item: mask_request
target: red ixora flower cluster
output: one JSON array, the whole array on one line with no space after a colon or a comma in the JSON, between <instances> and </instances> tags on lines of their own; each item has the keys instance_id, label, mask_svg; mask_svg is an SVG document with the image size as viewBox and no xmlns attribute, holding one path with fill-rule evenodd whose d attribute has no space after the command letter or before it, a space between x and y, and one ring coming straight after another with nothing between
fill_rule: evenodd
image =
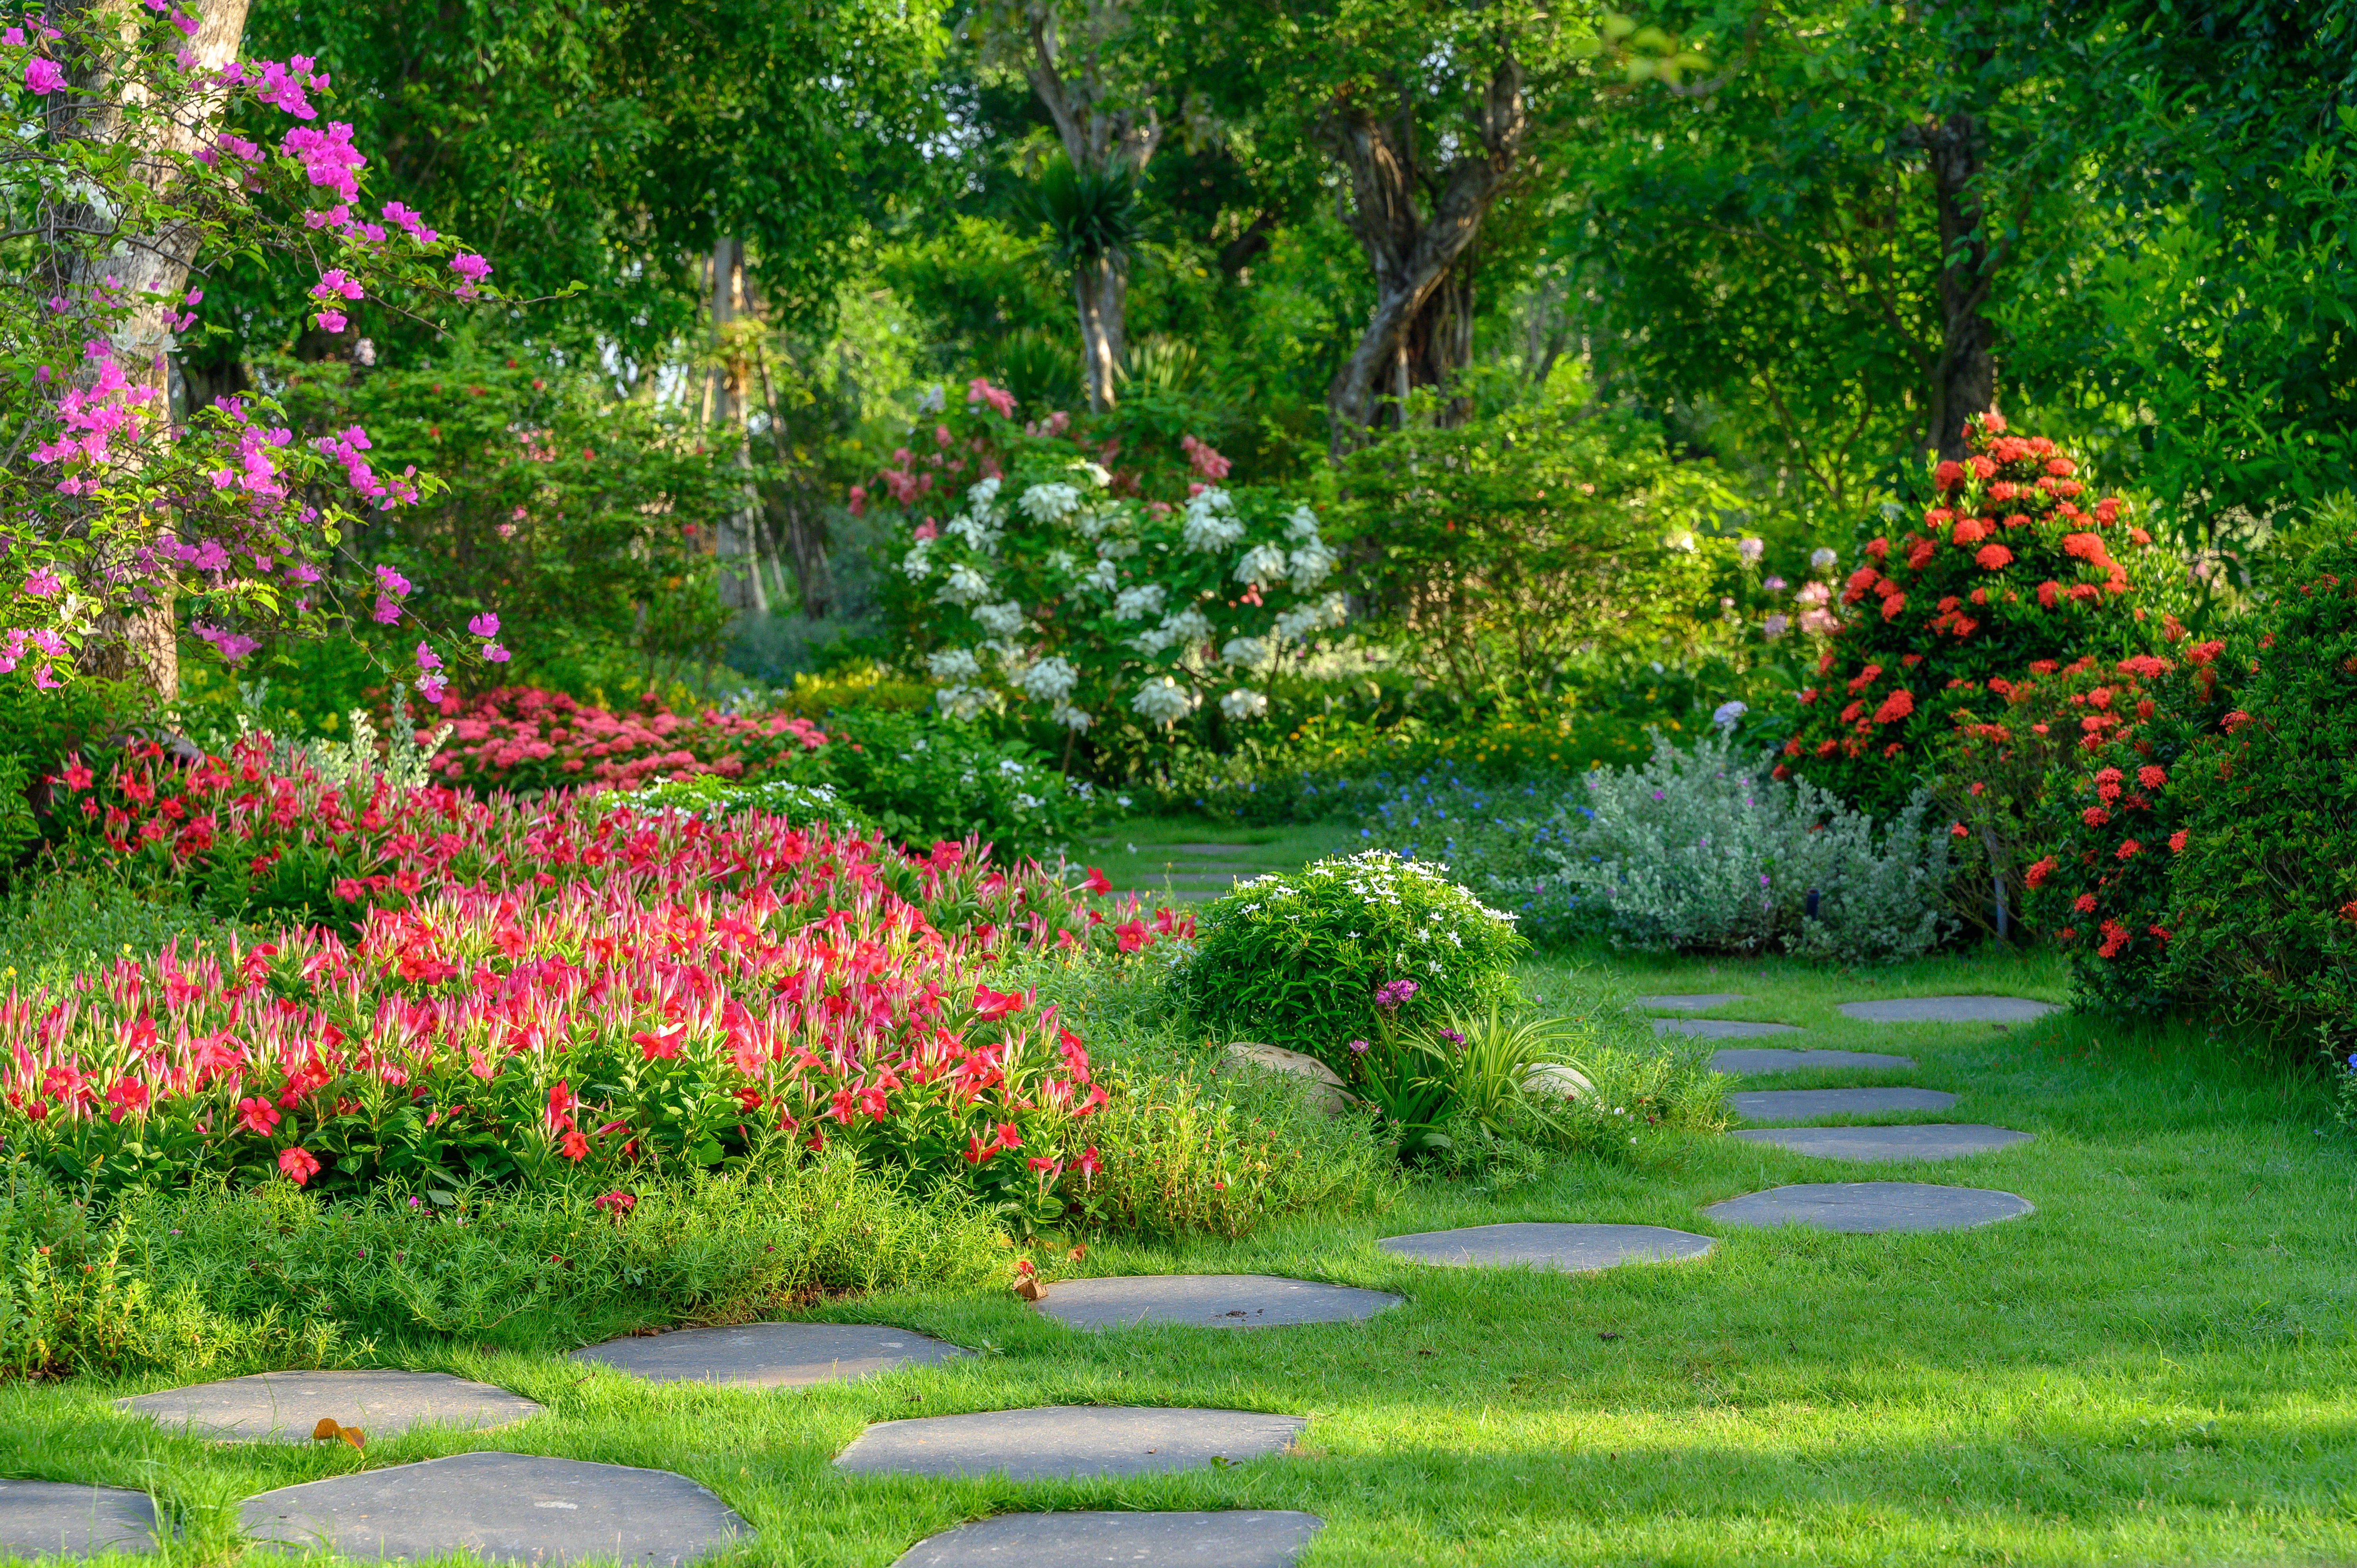
<instances>
[{"instance_id":1,"label":"red ixora flower cluster","mask_svg":"<svg viewBox=\"0 0 2357 1568\"><path fill-rule=\"evenodd\" d=\"M2151 544L2149 533L2131 522L2126 503L2109 496L2082 506L2087 489L2076 462L2046 438L2009 435L2001 416L1992 413L1973 422L1971 458L1937 464L1932 477L1936 497L1914 532L1868 539L1839 592L1842 604L1860 607L1831 633L1816 667L1822 681L1802 691L1803 725L1783 745L1778 778L1798 769L1824 775L1846 795L1872 798L1857 778L1920 751L1921 742L1946 735L1962 693L2047 660L2058 667L2094 639L2086 617L2113 614L2132 590L2123 559Z\"/></svg>"},{"instance_id":2,"label":"red ixora flower cluster","mask_svg":"<svg viewBox=\"0 0 2357 1568\"><path fill-rule=\"evenodd\" d=\"M616 714L544 689L506 686L467 701L446 697L436 710L452 726L448 740L433 767L451 785L478 789L544 789L593 783L628 789L653 781L712 775L734 779L754 774L790 773L793 761L827 745L827 736L810 721L786 714L735 714L715 709L693 715L669 712L649 693L633 714Z\"/></svg>"}]
</instances>

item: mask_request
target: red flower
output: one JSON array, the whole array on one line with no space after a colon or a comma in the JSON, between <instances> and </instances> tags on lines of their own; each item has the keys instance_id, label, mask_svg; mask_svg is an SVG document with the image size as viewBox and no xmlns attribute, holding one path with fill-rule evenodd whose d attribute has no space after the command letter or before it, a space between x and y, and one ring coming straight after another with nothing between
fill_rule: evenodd
<instances>
[{"instance_id":1,"label":"red flower","mask_svg":"<svg viewBox=\"0 0 2357 1568\"><path fill-rule=\"evenodd\" d=\"M1103 897L1112 892L1112 884L1100 868L1089 867L1083 886L1087 892L1094 896Z\"/></svg>"},{"instance_id":2,"label":"red flower","mask_svg":"<svg viewBox=\"0 0 2357 1568\"><path fill-rule=\"evenodd\" d=\"M587 1140L577 1129L567 1129L560 1140L559 1150L565 1156L576 1162L584 1158L589 1151Z\"/></svg>"},{"instance_id":3,"label":"red flower","mask_svg":"<svg viewBox=\"0 0 2357 1568\"><path fill-rule=\"evenodd\" d=\"M1884 602L1882 616L1886 622L1894 621L1898 615L1903 612L1906 603L1906 596L1902 592L1889 596Z\"/></svg>"},{"instance_id":4,"label":"red flower","mask_svg":"<svg viewBox=\"0 0 2357 1568\"><path fill-rule=\"evenodd\" d=\"M2187 830L2180 829L2169 839L2169 847L2173 853L2182 853L2186 845L2189 834Z\"/></svg>"},{"instance_id":5,"label":"red flower","mask_svg":"<svg viewBox=\"0 0 2357 1568\"><path fill-rule=\"evenodd\" d=\"M256 1134L267 1136L281 1120L280 1112L266 1100L257 1097L249 1097L240 1101L237 1107L239 1123Z\"/></svg>"},{"instance_id":6,"label":"red flower","mask_svg":"<svg viewBox=\"0 0 2357 1568\"><path fill-rule=\"evenodd\" d=\"M2035 593L2042 608L2050 609L2055 607L2061 590L2059 582L2050 579L2039 585Z\"/></svg>"},{"instance_id":7,"label":"red flower","mask_svg":"<svg viewBox=\"0 0 2357 1568\"><path fill-rule=\"evenodd\" d=\"M91 786L93 779L91 771L81 762L77 754L70 754L64 779L69 790L77 792Z\"/></svg>"},{"instance_id":8,"label":"red flower","mask_svg":"<svg viewBox=\"0 0 2357 1568\"><path fill-rule=\"evenodd\" d=\"M2125 862L2141 852L2143 846L2136 840L2131 838L2124 841L2115 853L2116 858Z\"/></svg>"},{"instance_id":9,"label":"red flower","mask_svg":"<svg viewBox=\"0 0 2357 1568\"><path fill-rule=\"evenodd\" d=\"M1016 1124L1009 1122L997 1124L995 1142L997 1147L1006 1150L1019 1149L1023 1144L1019 1130Z\"/></svg>"},{"instance_id":10,"label":"red flower","mask_svg":"<svg viewBox=\"0 0 2357 1568\"><path fill-rule=\"evenodd\" d=\"M1952 822L1951 833L1953 838L1963 839L1969 836L1969 831L1966 826L1960 822Z\"/></svg>"},{"instance_id":11,"label":"red flower","mask_svg":"<svg viewBox=\"0 0 2357 1568\"><path fill-rule=\"evenodd\" d=\"M2073 908L2080 914L2092 914L2095 912L2098 903L2093 894L2082 894L2073 902Z\"/></svg>"},{"instance_id":12,"label":"red flower","mask_svg":"<svg viewBox=\"0 0 2357 1568\"><path fill-rule=\"evenodd\" d=\"M972 1002L979 1016L985 1020L1001 1018L1028 1010L1030 1000L1029 993L1000 993L977 983Z\"/></svg>"},{"instance_id":13,"label":"red flower","mask_svg":"<svg viewBox=\"0 0 2357 1568\"><path fill-rule=\"evenodd\" d=\"M1936 466L1933 476L1935 486L1943 490L1953 488L1962 482L1964 470L1960 463L1953 461L1943 461Z\"/></svg>"},{"instance_id":14,"label":"red flower","mask_svg":"<svg viewBox=\"0 0 2357 1568\"><path fill-rule=\"evenodd\" d=\"M2104 939L2098 950L2100 956L2106 959L2114 958L2131 940L2131 934L2116 921L2106 920L2101 925Z\"/></svg>"},{"instance_id":15,"label":"red flower","mask_svg":"<svg viewBox=\"0 0 2357 1568\"><path fill-rule=\"evenodd\" d=\"M617 1190L608 1192L593 1200L593 1208L608 1213L619 1220L633 1210L638 1200L635 1195Z\"/></svg>"},{"instance_id":16,"label":"red flower","mask_svg":"<svg viewBox=\"0 0 2357 1568\"><path fill-rule=\"evenodd\" d=\"M641 1047L643 1060L677 1058L687 1026L683 1023L657 1032L638 1032L631 1036L632 1042Z\"/></svg>"},{"instance_id":17,"label":"red flower","mask_svg":"<svg viewBox=\"0 0 2357 1568\"><path fill-rule=\"evenodd\" d=\"M1119 924L1114 928L1118 950L1125 953L1139 951L1151 943L1143 920L1134 920Z\"/></svg>"},{"instance_id":18,"label":"red flower","mask_svg":"<svg viewBox=\"0 0 2357 1568\"><path fill-rule=\"evenodd\" d=\"M281 1153L277 1161L278 1168L300 1187L321 1168L318 1161L300 1145L290 1147Z\"/></svg>"},{"instance_id":19,"label":"red flower","mask_svg":"<svg viewBox=\"0 0 2357 1568\"><path fill-rule=\"evenodd\" d=\"M547 1099L547 1114L552 1122L564 1118L579 1104L578 1099L571 1094L566 1081L561 1080L549 1090Z\"/></svg>"},{"instance_id":20,"label":"red flower","mask_svg":"<svg viewBox=\"0 0 2357 1568\"><path fill-rule=\"evenodd\" d=\"M2139 784L2147 789L2158 789L2167 782L2167 774L2164 768L2157 765L2147 764L2138 769L2137 777Z\"/></svg>"},{"instance_id":21,"label":"red flower","mask_svg":"<svg viewBox=\"0 0 2357 1568\"><path fill-rule=\"evenodd\" d=\"M1901 687L1889 693L1877 710L1873 717L1876 725L1887 725L1907 717L1914 712L1914 703L1910 693Z\"/></svg>"},{"instance_id":22,"label":"red flower","mask_svg":"<svg viewBox=\"0 0 2357 1568\"><path fill-rule=\"evenodd\" d=\"M2237 709L2225 714L2222 723L2229 736L2238 732L2240 728L2255 722L2254 716L2244 711Z\"/></svg>"},{"instance_id":23,"label":"red flower","mask_svg":"<svg viewBox=\"0 0 2357 1568\"><path fill-rule=\"evenodd\" d=\"M2000 570L2010 564L2014 558L2010 549L1999 543L1990 543L1982 546L1975 555L1975 563L1984 569L1993 571Z\"/></svg>"},{"instance_id":24,"label":"red flower","mask_svg":"<svg viewBox=\"0 0 2357 1568\"><path fill-rule=\"evenodd\" d=\"M2089 827L2101 827L2107 824L2110 820L2110 814L2100 806L2091 806L2083 811L2082 814L2083 822Z\"/></svg>"}]
</instances>

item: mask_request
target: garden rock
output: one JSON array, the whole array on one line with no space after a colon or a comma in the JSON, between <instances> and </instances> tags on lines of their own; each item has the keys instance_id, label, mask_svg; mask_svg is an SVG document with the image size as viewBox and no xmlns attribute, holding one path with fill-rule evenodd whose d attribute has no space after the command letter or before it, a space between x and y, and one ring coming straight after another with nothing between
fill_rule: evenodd
<instances>
[{"instance_id":1,"label":"garden rock","mask_svg":"<svg viewBox=\"0 0 2357 1568\"><path fill-rule=\"evenodd\" d=\"M1323 1523L1316 1515L1292 1511L1224 1510L1187 1512L1073 1512L1002 1515L927 1538L897 1561L893 1568L1096 1568L1119 1563L1137 1568L1290 1568Z\"/></svg>"},{"instance_id":2,"label":"garden rock","mask_svg":"<svg viewBox=\"0 0 2357 1568\"><path fill-rule=\"evenodd\" d=\"M139 1491L52 1481L0 1479L0 1554L29 1557L44 1555L87 1556L101 1552L151 1552L156 1550L156 1519L151 1498Z\"/></svg>"},{"instance_id":3,"label":"garden rock","mask_svg":"<svg viewBox=\"0 0 2357 1568\"><path fill-rule=\"evenodd\" d=\"M2029 1140L2031 1134L1997 1127L1975 1124L1932 1123L1893 1126L1805 1127L1741 1131L1731 1134L1739 1140L1779 1146L1796 1153L1826 1158L1861 1162L1946 1159L2001 1149Z\"/></svg>"},{"instance_id":4,"label":"garden rock","mask_svg":"<svg viewBox=\"0 0 2357 1568\"><path fill-rule=\"evenodd\" d=\"M626 1373L657 1382L696 1381L753 1387L795 1387L861 1378L905 1367L938 1364L966 1353L959 1348L912 1331L877 1326L795 1322L778 1322L694 1329L621 1338L572 1351L573 1359L604 1364Z\"/></svg>"},{"instance_id":5,"label":"garden rock","mask_svg":"<svg viewBox=\"0 0 2357 1568\"><path fill-rule=\"evenodd\" d=\"M1576 1100L1594 1090L1592 1081L1577 1069L1566 1064L1544 1063L1530 1068L1525 1075L1522 1088L1527 1093L1546 1094L1567 1100Z\"/></svg>"},{"instance_id":6,"label":"garden rock","mask_svg":"<svg viewBox=\"0 0 2357 1568\"><path fill-rule=\"evenodd\" d=\"M1059 1281L1036 1310L1076 1328L1097 1329L1148 1323L1232 1328L1357 1321L1400 1304L1402 1297L1378 1291L1268 1276L1238 1274L1105 1277Z\"/></svg>"},{"instance_id":7,"label":"garden rock","mask_svg":"<svg viewBox=\"0 0 2357 1568\"><path fill-rule=\"evenodd\" d=\"M1234 1059L1247 1062L1273 1070L1293 1074L1311 1080L1310 1102L1329 1117L1340 1115L1355 1103L1340 1076L1316 1058L1304 1053L1255 1042L1237 1042L1226 1046L1226 1055Z\"/></svg>"},{"instance_id":8,"label":"garden rock","mask_svg":"<svg viewBox=\"0 0 2357 1568\"><path fill-rule=\"evenodd\" d=\"M1916 1022L1965 1023L1974 1022L2018 1023L2035 1020L2056 1009L2053 1004L2025 998L1993 995L1958 995L1902 998L1841 1004L1836 1010L1850 1018L1878 1023Z\"/></svg>"},{"instance_id":9,"label":"garden rock","mask_svg":"<svg viewBox=\"0 0 2357 1568\"><path fill-rule=\"evenodd\" d=\"M704 1487L671 1472L489 1451L368 1471L271 1490L247 1499L241 1512L244 1530L255 1541L365 1559L413 1559L466 1552L487 1560L539 1564L594 1560L658 1567L691 1562L751 1534L742 1520Z\"/></svg>"},{"instance_id":10,"label":"garden rock","mask_svg":"<svg viewBox=\"0 0 2357 1568\"><path fill-rule=\"evenodd\" d=\"M1785 1186L1712 1204L1702 1211L1724 1224L1771 1227L1792 1221L1835 1232L1857 1234L1894 1231L1935 1231L1972 1228L2033 1213L2033 1206L2015 1194L1987 1189L1902 1183L1841 1183Z\"/></svg>"},{"instance_id":11,"label":"garden rock","mask_svg":"<svg viewBox=\"0 0 2357 1568\"><path fill-rule=\"evenodd\" d=\"M1797 1026L1772 1023L1681 1018L1656 1018L1650 1021L1656 1035L1674 1034L1709 1038L1738 1038L1767 1036L1783 1033L1801 1032Z\"/></svg>"},{"instance_id":12,"label":"garden rock","mask_svg":"<svg viewBox=\"0 0 2357 1568\"><path fill-rule=\"evenodd\" d=\"M503 1389L440 1373L393 1370L274 1371L119 1400L116 1406L206 1439L308 1443L322 1418L379 1439L429 1423L478 1431L500 1427L539 1413L542 1406Z\"/></svg>"},{"instance_id":13,"label":"garden rock","mask_svg":"<svg viewBox=\"0 0 2357 1568\"><path fill-rule=\"evenodd\" d=\"M1859 1088L1737 1092L1728 1098L1732 1108L1739 1115L1751 1121L1794 1120L1813 1116L1946 1110L1955 1103L1955 1094L1922 1089L1902 1088Z\"/></svg>"},{"instance_id":14,"label":"garden rock","mask_svg":"<svg viewBox=\"0 0 2357 1568\"><path fill-rule=\"evenodd\" d=\"M1307 1424L1306 1418L1217 1409L1054 1406L886 1422L868 1426L834 1462L845 1472L945 1477L996 1474L1016 1481L1148 1474L1200 1468L1288 1450Z\"/></svg>"},{"instance_id":15,"label":"garden rock","mask_svg":"<svg viewBox=\"0 0 2357 1568\"><path fill-rule=\"evenodd\" d=\"M1379 1243L1383 1251L1427 1264L1476 1267L1529 1266L1549 1273L1591 1273L1637 1262L1672 1262L1700 1258L1712 1251L1716 1243L1709 1238L1656 1226L1563 1223L1517 1223L1483 1226L1390 1238Z\"/></svg>"},{"instance_id":16,"label":"garden rock","mask_svg":"<svg viewBox=\"0 0 2357 1568\"><path fill-rule=\"evenodd\" d=\"M1812 1069L1889 1070L1913 1069L1917 1065L1913 1058L1873 1053L1814 1049L1803 1050L1759 1047L1722 1049L1715 1053L1710 1063L1715 1071L1736 1075L1755 1075Z\"/></svg>"},{"instance_id":17,"label":"garden rock","mask_svg":"<svg viewBox=\"0 0 2357 1568\"><path fill-rule=\"evenodd\" d=\"M1748 996L1738 993L1685 993L1673 994L1642 995L1636 998L1638 1004L1645 1009L1701 1011L1732 1004L1749 1000Z\"/></svg>"}]
</instances>

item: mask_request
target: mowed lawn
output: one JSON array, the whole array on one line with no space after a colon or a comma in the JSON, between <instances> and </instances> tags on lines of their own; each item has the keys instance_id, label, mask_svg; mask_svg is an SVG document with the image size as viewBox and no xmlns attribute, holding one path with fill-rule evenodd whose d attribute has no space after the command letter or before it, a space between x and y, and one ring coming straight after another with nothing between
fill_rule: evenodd
<instances>
[{"instance_id":1,"label":"mowed lawn","mask_svg":"<svg viewBox=\"0 0 2357 1568\"><path fill-rule=\"evenodd\" d=\"M2029 1131L2031 1144L1939 1165L1846 1166L1721 1139L1671 1144L1627 1168L1578 1165L1495 1201L1420 1185L1384 1212L1278 1229L1243 1242L1165 1250L1098 1243L1073 1270L1280 1273L1397 1291L1407 1302L1365 1324L1227 1332L1147 1327L1090 1337L1035 1317L1012 1296L837 1302L819 1316L910 1326L984 1352L957 1365L791 1393L646 1386L559 1359L380 1345L382 1360L482 1377L545 1402L547 1415L492 1435L420 1434L346 1447L213 1447L114 1413L112 1400L171 1380L0 1388L0 1471L148 1487L178 1513L193 1559L234 1556L238 1499L290 1482L484 1446L675 1469L711 1486L759 1533L720 1563L886 1565L924 1534L1001 1509L1300 1508L1326 1520L1305 1563L2251 1563L2357 1561L2357 1156L2317 1091L2193 1031L2145 1032L2059 1016L2030 1026L1866 1026L1834 1014L1837 1000L1950 990L2061 997L2060 972L2046 961L1951 961L1863 974L1785 961L1613 965L1614 978L1641 991L1741 991L1756 1000L1715 1014L1805 1025L1808 1036L1758 1042L1898 1051L1919 1060L1915 1073L1794 1075L1773 1083L1908 1082L1958 1093L1950 1119ZM1309 1416L1300 1453L1188 1476L1067 1483L842 1478L828 1462L867 1422L1036 1403L1219 1405ZM1875 1238L1716 1227L1702 1205L1783 1182L1882 1178L2004 1187L2037 1205L2032 1216L1961 1233ZM1525 1219L1662 1224L1720 1237L1711 1258L1580 1277L1414 1267L1375 1251L1383 1235ZM1529 967L1531 989L1571 995L1570 965Z\"/></svg>"}]
</instances>

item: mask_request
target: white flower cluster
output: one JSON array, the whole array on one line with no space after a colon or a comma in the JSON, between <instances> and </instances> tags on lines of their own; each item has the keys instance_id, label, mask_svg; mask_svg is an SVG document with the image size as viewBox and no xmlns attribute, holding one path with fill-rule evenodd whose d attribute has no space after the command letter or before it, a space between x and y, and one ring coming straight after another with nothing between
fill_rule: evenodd
<instances>
[{"instance_id":1,"label":"white flower cluster","mask_svg":"<svg viewBox=\"0 0 2357 1568\"><path fill-rule=\"evenodd\" d=\"M1200 610L1190 605L1163 618L1159 624L1133 639L1134 645L1149 657L1173 646L1189 646L1207 639L1214 629Z\"/></svg>"},{"instance_id":2,"label":"white flower cluster","mask_svg":"<svg viewBox=\"0 0 2357 1568\"><path fill-rule=\"evenodd\" d=\"M1225 490L1208 487L1188 500L1183 514L1182 539L1189 551L1217 552L1232 547L1243 538L1246 528L1242 519L1235 514L1232 499Z\"/></svg>"},{"instance_id":3,"label":"white flower cluster","mask_svg":"<svg viewBox=\"0 0 2357 1568\"><path fill-rule=\"evenodd\" d=\"M1145 681L1131 700L1131 708L1149 723L1168 725L1192 710L1200 700L1200 696L1167 675L1156 675Z\"/></svg>"},{"instance_id":4,"label":"white flower cluster","mask_svg":"<svg viewBox=\"0 0 2357 1568\"><path fill-rule=\"evenodd\" d=\"M1301 640L1318 629L1344 625L1348 618L1347 602L1343 595L1336 591L1315 602L1306 602L1280 615L1275 623L1275 634L1279 640Z\"/></svg>"},{"instance_id":5,"label":"white flower cluster","mask_svg":"<svg viewBox=\"0 0 2357 1568\"><path fill-rule=\"evenodd\" d=\"M1079 491L1074 486L1060 483L1033 485L1024 492L1018 504L1024 514L1033 521L1045 524L1060 523L1074 517L1080 510L1082 499Z\"/></svg>"}]
</instances>

